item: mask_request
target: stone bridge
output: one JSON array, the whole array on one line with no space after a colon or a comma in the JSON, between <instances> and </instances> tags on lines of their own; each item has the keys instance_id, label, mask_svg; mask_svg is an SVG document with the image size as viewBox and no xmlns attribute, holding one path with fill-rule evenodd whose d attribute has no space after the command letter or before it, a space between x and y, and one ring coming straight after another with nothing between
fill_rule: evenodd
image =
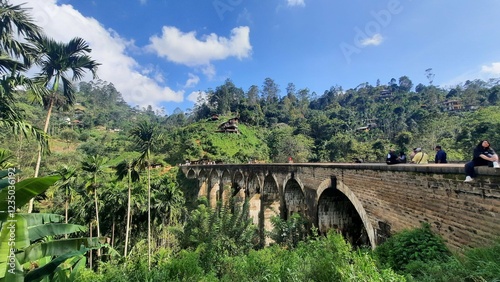
<instances>
[{"instance_id":1,"label":"stone bridge","mask_svg":"<svg viewBox=\"0 0 500 282\"><path fill-rule=\"evenodd\" d=\"M420 227L422 222L430 224L433 230L444 238L449 247L458 251L467 246L475 247L490 244L500 236L500 170L486 167L476 167L479 177L470 183L464 183L463 164L425 165L400 164L395 165L360 163L295 163L293 164L222 164L181 166L187 178L198 179L199 189L198 195L207 197L211 206L215 207L218 200L226 200L230 197L237 197L250 200L250 214L260 231L272 229L270 218L277 215L286 220L292 213L299 213L306 218L323 233L331 229L341 232L353 245L368 245L374 248L394 233L406 229Z\"/></svg>"}]
</instances>

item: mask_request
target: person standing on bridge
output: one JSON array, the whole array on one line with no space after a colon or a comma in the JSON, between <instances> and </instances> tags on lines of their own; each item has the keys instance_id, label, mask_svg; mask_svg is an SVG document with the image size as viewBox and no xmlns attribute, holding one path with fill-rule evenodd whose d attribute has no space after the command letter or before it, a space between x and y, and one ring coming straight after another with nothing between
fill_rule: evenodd
<instances>
[{"instance_id":1,"label":"person standing on bridge","mask_svg":"<svg viewBox=\"0 0 500 282\"><path fill-rule=\"evenodd\" d=\"M463 182L471 182L476 175L475 170L475 166L488 166L496 168L500 168L498 163L499 159L497 154L495 152L490 146L489 140L484 140L479 142L473 152L473 159L465 164L465 170L466 178Z\"/></svg>"}]
</instances>

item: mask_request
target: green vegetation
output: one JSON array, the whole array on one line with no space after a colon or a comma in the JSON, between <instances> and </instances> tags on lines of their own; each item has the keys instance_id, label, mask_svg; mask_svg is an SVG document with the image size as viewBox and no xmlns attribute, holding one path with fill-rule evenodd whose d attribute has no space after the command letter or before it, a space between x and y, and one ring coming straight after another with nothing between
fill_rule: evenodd
<instances>
[{"instance_id":1,"label":"green vegetation","mask_svg":"<svg viewBox=\"0 0 500 282\"><path fill-rule=\"evenodd\" d=\"M444 282L451 281L497 281L500 277L500 260L498 256L498 251L500 251L500 239L493 246L485 248L468 249L463 254L453 255L447 248L442 239L432 233L428 224L424 224L421 228L403 231L390 238L375 250L374 255L379 264L385 268L389 268L406 277L408 281L440 281Z\"/></svg>"}]
</instances>

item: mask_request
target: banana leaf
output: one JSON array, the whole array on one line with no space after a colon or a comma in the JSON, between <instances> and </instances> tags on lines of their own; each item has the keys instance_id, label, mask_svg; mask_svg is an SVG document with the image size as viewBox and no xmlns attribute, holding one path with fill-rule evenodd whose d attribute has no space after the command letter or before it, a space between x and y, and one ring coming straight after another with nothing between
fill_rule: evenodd
<instances>
[{"instance_id":1,"label":"banana leaf","mask_svg":"<svg viewBox=\"0 0 500 282\"><path fill-rule=\"evenodd\" d=\"M0 232L0 278L5 277L7 270L12 268L9 264L9 260L13 257L12 255L16 249L21 249L27 247L30 243L28 230L26 224L26 220L22 217L16 214L13 214L14 217L4 223Z\"/></svg>"},{"instance_id":2,"label":"banana leaf","mask_svg":"<svg viewBox=\"0 0 500 282\"><path fill-rule=\"evenodd\" d=\"M100 238L94 237L92 238L87 237L83 238L74 238L57 240L45 242L39 242L31 245L20 252L16 254L16 256L21 264L30 261L34 261L47 256L60 256L72 251L79 250L82 245L87 248L99 247L106 242L106 238L102 237Z\"/></svg>"},{"instance_id":3,"label":"banana leaf","mask_svg":"<svg viewBox=\"0 0 500 282\"><path fill-rule=\"evenodd\" d=\"M9 267L8 271L3 275L6 277L0 278L0 282L23 282L24 280L24 273L22 265L21 265L18 261L14 256L13 261L14 259L13 265Z\"/></svg>"},{"instance_id":4,"label":"banana leaf","mask_svg":"<svg viewBox=\"0 0 500 282\"><path fill-rule=\"evenodd\" d=\"M40 281L44 277L53 273L60 264L64 263L67 259L85 254L85 253L92 248L81 248L77 251L72 251L59 256L44 266L31 271L25 276L24 281L27 282L31 282Z\"/></svg>"},{"instance_id":5,"label":"banana leaf","mask_svg":"<svg viewBox=\"0 0 500 282\"><path fill-rule=\"evenodd\" d=\"M19 208L23 206L30 201L30 199L36 196L45 191L57 181L61 177L57 176L45 176L47 177L32 178L26 179L19 182L15 184L15 209ZM8 198L8 189L2 189L0 192L0 211L7 211L13 205L9 205Z\"/></svg>"},{"instance_id":6,"label":"banana leaf","mask_svg":"<svg viewBox=\"0 0 500 282\"><path fill-rule=\"evenodd\" d=\"M48 223L61 223L64 221L65 217L61 215L56 214L42 213L18 213L18 215L19 215L26 219L27 223L27 226L33 226Z\"/></svg>"},{"instance_id":7,"label":"banana leaf","mask_svg":"<svg viewBox=\"0 0 500 282\"><path fill-rule=\"evenodd\" d=\"M87 227L79 225L74 224L56 223L45 223L47 224L42 224L28 227L29 238L31 242L36 241L42 238L49 236L64 235L82 231L87 231Z\"/></svg>"}]
</instances>

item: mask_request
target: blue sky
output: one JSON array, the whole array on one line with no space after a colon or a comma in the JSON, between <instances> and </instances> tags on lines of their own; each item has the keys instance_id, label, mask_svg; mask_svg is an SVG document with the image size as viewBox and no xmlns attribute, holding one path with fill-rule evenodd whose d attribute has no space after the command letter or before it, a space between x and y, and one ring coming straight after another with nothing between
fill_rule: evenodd
<instances>
[{"instance_id":1,"label":"blue sky","mask_svg":"<svg viewBox=\"0 0 500 282\"><path fill-rule=\"evenodd\" d=\"M93 58L101 63L98 73L100 79L113 83L130 105L143 107L150 105L170 115L176 108L185 110L193 107L193 103L209 89L214 89L229 78L246 92L252 84L261 87L266 78L271 78L280 86L281 94L285 93L288 83L294 83L297 90L307 88L319 96L333 86L342 86L345 90L366 82L375 85L378 78L383 85L406 74L415 84L428 84L425 71L430 67L435 75L433 84L449 88L470 79L500 78L500 1L494 0L473 1L389 0L378 1L358 0L345 1L325 0L85 0L9 0L13 4L26 3L24 7L32 7L31 13L37 24L43 27L47 35L59 41L66 42L76 36L84 38L91 45Z\"/></svg>"}]
</instances>

